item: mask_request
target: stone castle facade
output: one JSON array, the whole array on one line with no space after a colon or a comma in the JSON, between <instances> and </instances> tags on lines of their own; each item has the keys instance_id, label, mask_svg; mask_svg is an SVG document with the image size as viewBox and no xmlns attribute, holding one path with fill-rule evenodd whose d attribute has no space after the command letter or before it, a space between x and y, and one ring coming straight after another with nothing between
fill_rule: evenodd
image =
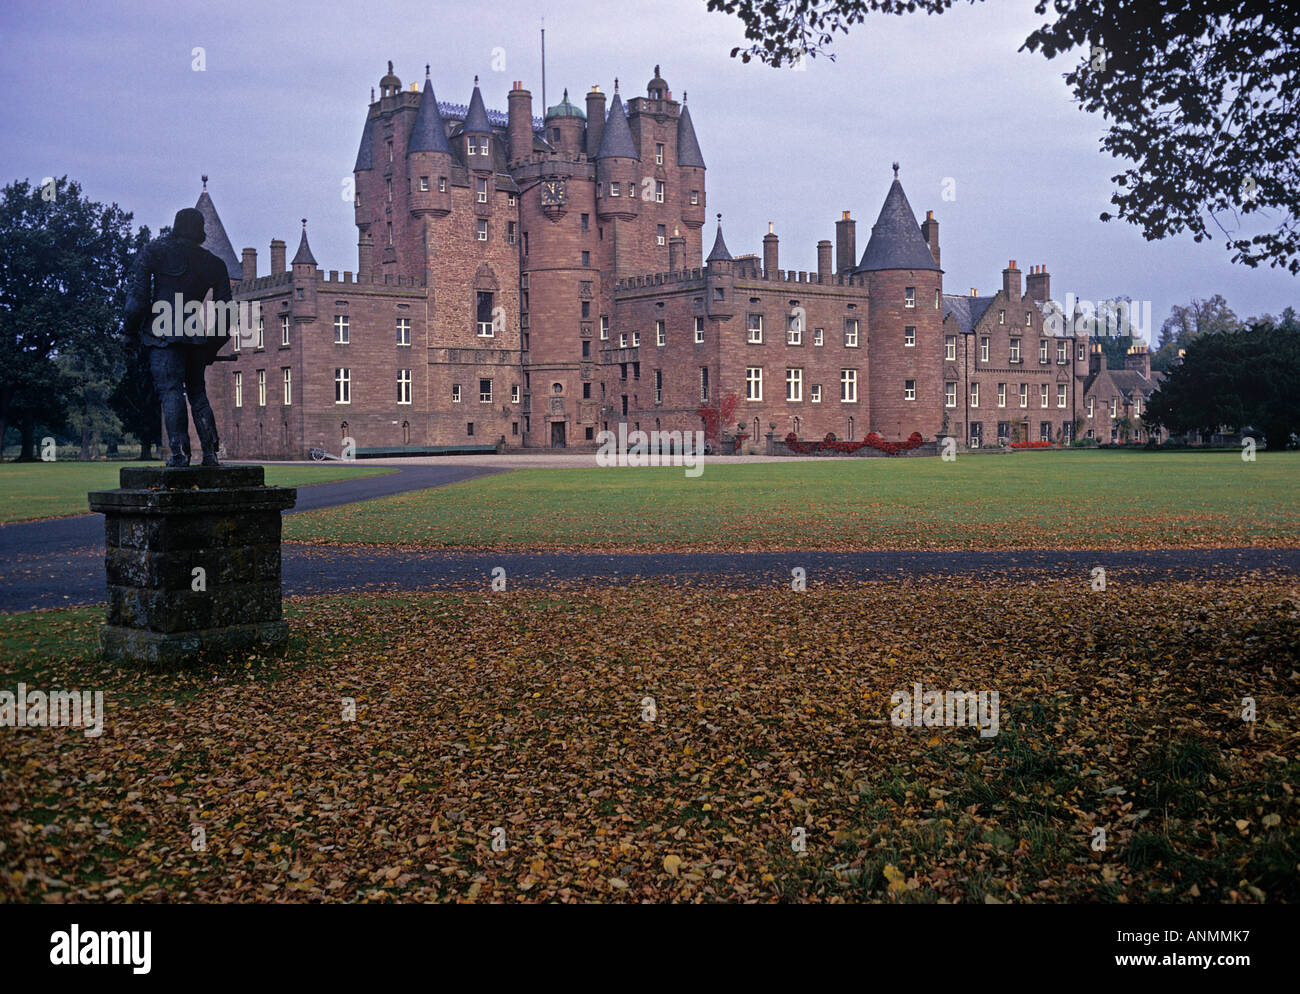
<instances>
[{"instance_id":1,"label":"stone castle facade","mask_svg":"<svg viewBox=\"0 0 1300 994\"><path fill-rule=\"evenodd\" d=\"M690 113L656 69L643 95L624 100L593 87L580 107L567 97L534 118L531 94L517 81L506 96L506 113L488 110L476 79L468 105L439 104L429 78L405 90L390 66L368 108L354 170L357 271L320 270L308 243L305 220L296 254L286 266L286 243L272 242L269 274L260 273L253 248L237 259L205 188L199 202L208 220L208 247L227 260L238 300L259 302L263 319L254 340L209 373L209 386L228 458L303 458L313 446L338 454L346 437L362 450L493 445L534 448L594 446L601 430L697 430L700 407L736 395L735 421L754 442L769 432L856 440L873 430L889 440L952 433L964 446L1035 440L1070 441L1086 423L1097 437L1109 436L1109 397L1088 416L1087 387L1102 371L1084 336L1050 323L1050 278L1044 266L1023 275L1013 260L992 295L945 293L937 222L932 211L918 224L896 172L861 256L848 210L835 223L835 239L818 242L814 271L782 270L778 235L769 229L758 254L734 256L708 218L705 162ZM714 241L704 256L705 223Z\"/></svg>"}]
</instances>

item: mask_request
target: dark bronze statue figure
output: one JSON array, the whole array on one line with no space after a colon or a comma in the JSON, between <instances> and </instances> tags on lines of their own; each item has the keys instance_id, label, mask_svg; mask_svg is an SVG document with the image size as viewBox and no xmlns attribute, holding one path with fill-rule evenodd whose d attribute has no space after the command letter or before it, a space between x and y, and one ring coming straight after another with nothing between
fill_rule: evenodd
<instances>
[{"instance_id":1,"label":"dark bronze statue figure","mask_svg":"<svg viewBox=\"0 0 1300 994\"><path fill-rule=\"evenodd\" d=\"M186 404L187 395L202 449L202 466L217 466L219 442L215 418L206 393L205 372L227 340L229 329L205 327L202 317L205 299L210 290L214 302L229 302L232 297L230 277L222 260L200 246L205 236L203 214L191 207L177 212L171 234L150 241L139 254L133 266L125 310L125 330L147 350L150 371L161 403L171 454L166 466L189 466L191 457Z\"/></svg>"}]
</instances>

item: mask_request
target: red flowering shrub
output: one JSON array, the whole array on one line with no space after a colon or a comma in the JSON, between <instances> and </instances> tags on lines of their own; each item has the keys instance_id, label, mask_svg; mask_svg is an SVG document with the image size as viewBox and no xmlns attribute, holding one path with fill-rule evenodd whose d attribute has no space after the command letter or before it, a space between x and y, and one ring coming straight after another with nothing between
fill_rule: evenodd
<instances>
[{"instance_id":1,"label":"red flowering shrub","mask_svg":"<svg viewBox=\"0 0 1300 994\"><path fill-rule=\"evenodd\" d=\"M1014 442L1009 445L1014 449L1027 449L1046 448L1052 444L1048 441L1034 441Z\"/></svg>"},{"instance_id":2,"label":"red flowering shrub","mask_svg":"<svg viewBox=\"0 0 1300 994\"><path fill-rule=\"evenodd\" d=\"M914 431L907 440L900 442L887 441L875 432L871 432L862 440L858 442L838 441L833 433L828 433L821 442L801 442L794 433L790 432L784 440L787 447L793 452L800 454L810 454L822 451L849 454L869 446L884 452L888 455L895 455L902 451L907 451L917 448L924 443L923 437Z\"/></svg>"}]
</instances>

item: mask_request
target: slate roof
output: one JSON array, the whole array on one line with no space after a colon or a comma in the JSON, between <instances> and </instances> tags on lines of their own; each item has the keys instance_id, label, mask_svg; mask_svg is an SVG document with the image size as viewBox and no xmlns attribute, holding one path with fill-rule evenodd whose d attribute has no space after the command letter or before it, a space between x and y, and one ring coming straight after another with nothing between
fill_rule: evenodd
<instances>
[{"instance_id":1,"label":"slate roof","mask_svg":"<svg viewBox=\"0 0 1300 994\"><path fill-rule=\"evenodd\" d=\"M206 176L203 189L195 206L203 216L205 235L202 247L217 256L226 266L230 279L237 281L242 279L242 264L235 252L206 188Z\"/></svg>"},{"instance_id":2,"label":"slate roof","mask_svg":"<svg viewBox=\"0 0 1300 994\"><path fill-rule=\"evenodd\" d=\"M925 270L940 271L923 236L900 182L895 177L886 197L859 265L857 272L888 270Z\"/></svg>"},{"instance_id":3,"label":"slate roof","mask_svg":"<svg viewBox=\"0 0 1300 994\"><path fill-rule=\"evenodd\" d=\"M705 168L705 163L698 142L688 108L683 104L678 122L677 141L677 160L679 166Z\"/></svg>"},{"instance_id":4,"label":"slate roof","mask_svg":"<svg viewBox=\"0 0 1300 994\"><path fill-rule=\"evenodd\" d=\"M945 318L952 313L960 330L964 333L971 333L992 302L994 296L980 297L972 297L963 295L943 294L943 313Z\"/></svg>"},{"instance_id":5,"label":"slate roof","mask_svg":"<svg viewBox=\"0 0 1300 994\"><path fill-rule=\"evenodd\" d=\"M720 219L717 228L717 232L714 244L711 251L706 259L706 262L723 261L732 261L732 256L726 246L722 231Z\"/></svg>"},{"instance_id":6,"label":"slate roof","mask_svg":"<svg viewBox=\"0 0 1300 994\"><path fill-rule=\"evenodd\" d=\"M426 79L415 121L413 125L408 146L409 153L421 151L451 153L451 149L447 139L445 127L430 80ZM369 147L366 143L364 147L369 158ZM476 87L475 94L479 93Z\"/></svg>"},{"instance_id":7,"label":"slate roof","mask_svg":"<svg viewBox=\"0 0 1300 994\"><path fill-rule=\"evenodd\" d=\"M373 163L371 130L368 119L363 127L363 132L355 164L354 171L361 171L373 169Z\"/></svg>"},{"instance_id":8,"label":"slate roof","mask_svg":"<svg viewBox=\"0 0 1300 994\"><path fill-rule=\"evenodd\" d=\"M1131 398L1135 392L1140 391L1144 397L1149 397L1157 387L1157 383L1145 377L1139 372L1135 370L1108 370L1112 383L1125 395Z\"/></svg>"},{"instance_id":9,"label":"slate roof","mask_svg":"<svg viewBox=\"0 0 1300 994\"><path fill-rule=\"evenodd\" d=\"M621 157L639 160L639 154L633 139L620 96L616 92L611 103L597 158Z\"/></svg>"},{"instance_id":10,"label":"slate roof","mask_svg":"<svg viewBox=\"0 0 1300 994\"><path fill-rule=\"evenodd\" d=\"M493 129L489 121L484 102L476 78L475 84L464 122L463 131L468 134L491 134Z\"/></svg>"},{"instance_id":11,"label":"slate roof","mask_svg":"<svg viewBox=\"0 0 1300 994\"><path fill-rule=\"evenodd\" d=\"M304 221L300 244L296 253L290 265L310 265L314 267L317 263L310 249L307 238L305 221Z\"/></svg>"},{"instance_id":12,"label":"slate roof","mask_svg":"<svg viewBox=\"0 0 1300 994\"><path fill-rule=\"evenodd\" d=\"M576 105L569 101L567 87L563 92L563 97L560 103L547 109L544 119L571 117L586 120L586 113Z\"/></svg>"}]
</instances>

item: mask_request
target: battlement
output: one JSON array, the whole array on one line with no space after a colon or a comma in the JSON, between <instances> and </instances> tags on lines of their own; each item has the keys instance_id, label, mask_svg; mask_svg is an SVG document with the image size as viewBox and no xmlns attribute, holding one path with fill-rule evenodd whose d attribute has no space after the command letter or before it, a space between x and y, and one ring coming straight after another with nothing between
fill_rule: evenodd
<instances>
[{"instance_id":1,"label":"battlement","mask_svg":"<svg viewBox=\"0 0 1300 994\"><path fill-rule=\"evenodd\" d=\"M764 275L757 266L742 267L740 272L735 273L736 278L749 282L761 282L866 288L866 276L835 274L823 277L814 272L778 270L773 276ZM707 273L707 269L695 269L656 273L630 277L616 282L615 287L616 292L701 281Z\"/></svg>"}]
</instances>

